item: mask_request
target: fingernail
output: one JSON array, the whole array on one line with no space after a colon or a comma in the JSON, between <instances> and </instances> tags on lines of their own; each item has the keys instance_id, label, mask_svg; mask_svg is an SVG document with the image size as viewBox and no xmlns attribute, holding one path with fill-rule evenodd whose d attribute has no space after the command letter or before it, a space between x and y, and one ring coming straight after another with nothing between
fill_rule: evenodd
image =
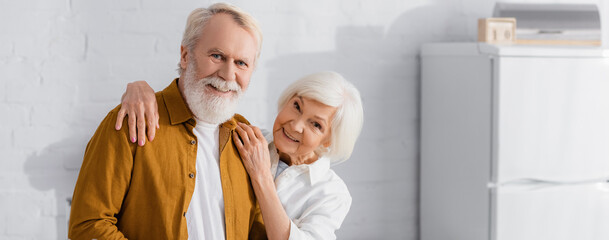
<instances>
[{"instance_id":1,"label":"fingernail","mask_svg":"<svg viewBox=\"0 0 609 240\"><path fill-rule=\"evenodd\" d=\"M143 146L144 144L144 140L140 140L139 143L140 146Z\"/></svg>"},{"instance_id":2,"label":"fingernail","mask_svg":"<svg viewBox=\"0 0 609 240\"><path fill-rule=\"evenodd\" d=\"M119 130L119 126L117 125L115 125L115 130Z\"/></svg>"},{"instance_id":3,"label":"fingernail","mask_svg":"<svg viewBox=\"0 0 609 240\"><path fill-rule=\"evenodd\" d=\"M131 139L132 143L135 143L136 141L136 140L133 136Z\"/></svg>"}]
</instances>

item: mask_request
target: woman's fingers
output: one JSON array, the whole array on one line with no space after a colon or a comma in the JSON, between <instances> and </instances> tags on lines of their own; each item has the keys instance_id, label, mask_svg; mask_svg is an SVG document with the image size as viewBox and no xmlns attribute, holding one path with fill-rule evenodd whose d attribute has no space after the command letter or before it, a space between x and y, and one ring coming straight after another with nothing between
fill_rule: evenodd
<instances>
[{"instance_id":1,"label":"woman's fingers","mask_svg":"<svg viewBox=\"0 0 609 240\"><path fill-rule=\"evenodd\" d=\"M247 172L250 173L252 172L252 167L253 167L252 163L252 159L250 157L251 152L248 151L239 138L237 131L233 131L233 141L239 153L241 159L244 165Z\"/></svg>"},{"instance_id":2,"label":"woman's fingers","mask_svg":"<svg viewBox=\"0 0 609 240\"><path fill-rule=\"evenodd\" d=\"M121 98L122 106L117 119L117 123L115 127L118 129L122 127L122 122L126 116L128 118L127 122L129 126L129 137L130 141L139 145L142 146L146 143L146 135L148 135L148 140L151 141L155 138L156 130L160 127L159 118L158 107L154 91L145 81L136 81L127 85L127 89Z\"/></svg>"},{"instance_id":3,"label":"woman's fingers","mask_svg":"<svg viewBox=\"0 0 609 240\"><path fill-rule=\"evenodd\" d=\"M147 127L147 130L148 140L151 141L153 140L155 136L156 130L158 127L158 108L156 103L156 99L152 99L149 104L146 104L145 111L144 113Z\"/></svg>"},{"instance_id":4,"label":"woman's fingers","mask_svg":"<svg viewBox=\"0 0 609 240\"><path fill-rule=\"evenodd\" d=\"M239 137L236 131L234 131L233 134L233 141L238 150L240 154L243 154L244 152L244 148L243 144L239 138Z\"/></svg>"},{"instance_id":5,"label":"woman's fingers","mask_svg":"<svg viewBox=\"0 0 609 240\"><path fill-rule=\"evenodd\" d=\"M137 139L137 135L136 120L136 116L134 111L129 111L128 116L129 135L130 137L131 142L135 143Z\"/></svg>"},{"instance_id":6,"label":"woman's fingers","mask_svg":"<svg viewBox=\"0 0 609 240\"><path fill-rule=\"evenodd\" d=\"M126 115L126 111L122 106L118 113L117 122L116 120L115 128L116 130L120 130L122 127L122 123Z\"/></svg>"},{"instance_id":7,"label":"woman's fingers","mask_svg":"<svg viewBox=\"0 0 609 240\"><path fill-rule=\"evenodd\" d=\"M138 143L141 147L145 144L146 132L146 123L144 107L143 105L140 105L137 112L136 111L137 117L137 127Z\"/></svg>"},{"instance_id":8,"label":"woman's fingers","mask_svg":"<svg viewBox=\"0 0 609 240\"><path fill-rule=\"evenodd\" d=\"M246 169L248 169L250 158L249 153L250 155L250 153L243 143L240 139L238 134L237 131L234 131L233 134L233 141L240 155L242 160L246 166Z\"/></svg>"},{"instance_id":9,"label":"woman's fingers","mask_svg":"<svg viewBox=\"0 0 609 240\"><path fill-rule=\"evenodd\" d=\"M251 144L249 137L247 133L241 126L237 125L237 127L235 129L238 133L243 143L244 147L249 147Z\"/></svg>"},{"instance_id":10,"label":"woman's fingers","mask_svg":"<svg viewBox=\"0 0 609 240\"><path fill-rule=\"evenodd\" d=\"M250 140L255 143L256 143L262 139L264 139L264 137L260 130L257 127L249 125L242 123L239 122L238 125L239 126L245 130L248 134L249 137L250 135Z\"/></svg>"},{"instance_id":11,"label":"woman's fingers","mask_svg":"<svg viewBox=\"0 0 609 240\"><path fill-rule=\"evenodd\" d=\"M156 128L159 129L160 127L159 120L160 116L159 118L158 108L156 112L155 111L155 116Z\"/></svg>"},{"instance_id":12,"label":"woman's fingers","mask_svg":"<svg viewBox=\"0 0 609 240\"><path fill-rule=\"evenodd\" d=\"M241 125L243 128L247 133L250 138L251 141L253 142L257 142L257 139L255 134L252 128L252 127L249 126L245 124L241 123Z\"/></svg>"},{"instance_id":13,"label":"woman's fingers","mask_svg":"<svg viewBox=\"0 0 609 240\"><path fill-rule=\"evenodd\" d=\"M154 139L156 130L157 128L154 118L147 113L146 112L147 126L147 132L149 141L151 141Z\"/></svg>"},{"instance_id":14,"label":"woman's fingers","mask_svg":"<svg viewBox=\"0 0 609 240\"><path fill-rule=\"evenodd\" d=\"M262 177L270 175L269 171L270 167L270 158L267 145L265 145L266 141L261 132L257 127L250 126L239 122L232 136L236 139L240 136L243 141L243 145L240 141L235 140L235 144L240 154L243 163L248 173L252 179L259 179Z\"/></svg>"},{"instance_id":15,"label":"woman's fingers","mask_svg":"<svg viewBox=\"0 0 609 240\"><path fill-rule=\"evenodd\" d=\"M260 129L258 127L252 126L254 133L257 139L262 142L266 144L265 145L267 144L266 140Z\"/></svg>"}]
</instances>

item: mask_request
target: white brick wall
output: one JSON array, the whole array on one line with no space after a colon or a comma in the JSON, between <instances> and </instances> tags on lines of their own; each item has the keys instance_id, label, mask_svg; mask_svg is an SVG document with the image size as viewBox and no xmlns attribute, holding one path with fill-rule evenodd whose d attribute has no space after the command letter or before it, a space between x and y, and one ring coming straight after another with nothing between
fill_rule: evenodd
<instances>
[{"instance_id":1,"label":"white brick wall","mask_svg":"<svg viewBox=\"0 0 609 240\"><path fill-rule=\"evenodd\" d=\"M0 239L66 239L65 198L71 196L86 143L105 114L118 103L127 82L145 79L157 90L161 90L175 77L181 36L187 15L195 7L210 5L210 1L119 0L103 1L81 0L42 0L16 1L0 0L0 175ZM321 70L334 70L342 73L360 89L365 105L365 126L351 160L334 168L347 183L353 196L353 206L338 235L342 239L418 239L418 127L419 67L418 50L421 43L445 41L472 41L476 37L476 18L490 16L495 1L479 0L420 0L414 1L392 0L324 0L302 1L265 0L257 1L235 0L231 2L248 11L260 21L264 34L263 53L247 94L238 110L254 123L265 128L271 127L276 111L276 100L281 90L299 76ZM589 1L599 3L604 12L609 12L608 0ZM536 2L582 2L575 0L540 0ZM602 15L604 24L609 20Z\"/></svg>"}]
</instances>

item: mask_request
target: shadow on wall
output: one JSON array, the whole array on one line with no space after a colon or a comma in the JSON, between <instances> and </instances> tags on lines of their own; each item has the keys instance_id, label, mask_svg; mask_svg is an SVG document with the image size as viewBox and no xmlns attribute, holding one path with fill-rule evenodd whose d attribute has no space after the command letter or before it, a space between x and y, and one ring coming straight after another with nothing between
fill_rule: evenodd
<instances>
[{"instance_id":1,"label":"shadow on wall","mask_svg":"<svg viewBox=\"0 0 609 240\"><path fill-rule=\"evenodd\" d=\"M394 239L418 239L419 177L419 123L420 69L419 49L423 43L434 42L471 40L466 36L467 26L472 24L457 7L442 5L427 5L412 9L400 15L388 29L378 26L367 27L353 26L339 27L336 32L336 51L286 55L268 61L269 73L268 92L272 104L289 84L303 76L316 72L330 70L338 72L358 88L363 100L365 115L364 127L350 160L333 168L348 185L353 198L351 210L337 234L340 238L357 239L389 238Z\"/></svg>"},{"instance_id":2,"label":"shadow on wall","mask_svg":"<svg viewBox=\"0 0 609 240\"><path fill-rule=\"evenodd\" d=\"M64 122L53 122L54 125L47 124L49 128L58 127L68 130L56 139L62 139L52 143L40 150L35 151L29 154L23 167L31 186L41 192L46 192L54 194L54 200L46 199L44 201L55 201L51 205L55 209L42 209L53 213L51 217L55 217L56 236L51 235L52 228L45 227L45 231L41 231L42 226L31 226L32 232L36 232L41 239L67 239L67 220L69 216L67 199L72 197L73 191L82 162L86 145L100 122L110 109L119 103L115 98L120 97L120 91L113 94L108 94L108 90L115 86L111 79L110 55L99 49L99 40L115 39L121 34L107 34L101 39L98 34L113 28L114 21L108 17L108 13L87 8L88 3L70 3L71 7L78 6L84 14L75 14L59 17L56 21L50 23L54 31L77 39L71 39L68 43L78 42L83 45L72 47L67 45L66 50L76 49L72 52L61 50L57 55L43 60L53 70L41 74L42 80L59 85L66 84L74 87L74 92L60 104L70 107L63 109L52 109L51 113L65 116L61 118Z\"/></svg>"},{"instance_id":3,"label":"shadow on wall","mask_svg":"<svg viewBox=\"0 0 609 240\"><path fill-rule=\"evenodd\" d=\"M31 186L41 191L53 191L55 195L55 203L56 211L55 215L57 232L57 239L67 239L67 220L69 215L67 198L71 198L82 160L88 138L86 134L77 136L76 135L50 145L38 153L32 153L28 158L24 166L25 172L28 176Z\"/></svg>"}]
</instances>

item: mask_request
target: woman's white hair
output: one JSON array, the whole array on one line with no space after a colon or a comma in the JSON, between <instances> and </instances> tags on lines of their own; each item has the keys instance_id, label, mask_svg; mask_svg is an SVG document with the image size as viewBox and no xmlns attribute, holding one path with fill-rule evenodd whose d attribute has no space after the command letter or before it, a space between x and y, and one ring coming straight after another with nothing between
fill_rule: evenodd
<instances>
[{"instance_id":1,"label":"woman's white hair","mask_svg":"<svg viewBox=\"0 0 609 240\"><path fill-rule=\"evenodd\" d=\"M257 62L260 55L262 44L262 33L256 20L252 16L235 6L224 3L216 3L206 8L198 8L192 11L188 17L181 45L187 48L188 51L192 51L195 47L199 39L206 24L212 16L219 13L223 13L231 15L237 24L252 34L256 39L258 46L256 57L253 63ZM180 76L184 70L178 61L178 71Z\"/></svg>"},{"instance_id":2,"label":"woman's white hair","mask_svg":"<svg viewBox=\"0 0 609 240\"><path fill-rule=\"evenodd\" d=\"M363 123L363 110L362 103L359 91L349 82L336 72L327 71L312 74L304 77L291 84L281 95L278 102L278 107L280 111L287 102L295 96L299 96L308 98L329 106L337 108L331 124L330 146L327 148L320 146L315 152L320 156L329 157L333 165L346 161L350 157L357 139L361 131Z\"/></svg>"}]
</instances>

